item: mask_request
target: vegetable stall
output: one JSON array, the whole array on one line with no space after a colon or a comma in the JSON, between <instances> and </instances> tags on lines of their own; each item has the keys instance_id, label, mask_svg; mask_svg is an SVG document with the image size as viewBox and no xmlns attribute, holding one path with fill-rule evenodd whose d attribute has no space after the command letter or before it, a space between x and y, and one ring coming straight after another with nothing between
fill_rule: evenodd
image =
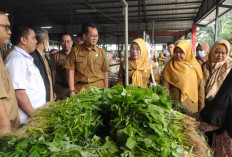
<instances>
[{"instance_id":1,"label":"vegetable stall","mask_svg":"<svg viewBox=\"0 0 232 157\"><path fill-rule=\"evenodd\" d=\"M125 90L122 85L117 85L109 89L101 89L93 87L88 90L83 90L72 98L62 101L50 103L39 109L33 115L23 127L0 139L0 156L6 157L27 156L31 157L48 156L56 157L54 156L95 157L115 157L119 156L124 157L165 157L169 156L178 157L194 157L199 156L204 157L211 156L211 152L206 143L199 135L197 131L197 127L198 123L192 118L173 109L169 94L165 90L162 86L156 86L149 89L145 89L129 85Z\"/></svg>"}]
</instances>

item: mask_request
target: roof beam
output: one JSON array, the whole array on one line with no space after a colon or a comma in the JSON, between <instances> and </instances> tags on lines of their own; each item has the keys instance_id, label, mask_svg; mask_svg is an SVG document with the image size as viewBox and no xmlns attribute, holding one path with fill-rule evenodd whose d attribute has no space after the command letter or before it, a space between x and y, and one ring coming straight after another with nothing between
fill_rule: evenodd
<instances>
[{"instance_id":1,"label":"roof beam","mask_svg":"<svg viewBox=\"0 0 232 157\"><path fill-rule=\"evenodd\" d=\"M225 0L203 0L201 5L197 13L196 17L194 21L195 24L198 24L200 22L206 17L213 11L217 8L216 7L221 5Z\"/></svg>"},{"instance_id":2,"label":"roof beam","mask_svg":"<svg viewBox=\"0 0 232 157\"><path fill-rule=\"evenodd\" d=\"M191 2L187 1L188 2L178 2L162 3L156 3L146 4L146 6L160 6L175 5L182 5L187 4L185 5L192 4L199 4L203 1L195 1ZM94 2L94 5L101 4L110 4L115 3L120 4L120 1L116 0L117 1L109 0L111 1L106 1ZM114 7L111 5L112 6L102 7L97 7L97 9L111 8L122 8L121 4L120 6L116 6ZM137 2L137 0L127 0L127 2ZM138 5L129 5L129 7L138 7ZM81 3L75 3L72 5L79 5L83 3ZM143 6L141 3L141 7Z\"/></svg>"},{"instance_id":3,"label":"roof beam","mask_svg":"<svg viewBox=\"0 0 232 157\"><path fill-rule=\"evenodd\" d=\"M230 5L220 5L220 7L222 7L232 9L232 6Z\"/></svg>"},{"instance_id":4,"label":"roof beam","mask_svg":"<svg viewBox=\"0 0 232 157\"><path fill-rule=\"evenodd\" d=\"M144 12L145 23L149 23L147 21L147 13L146 4L145 0L143 0L143 4ZM147 28L146 27L146 29L147 29Z\"/></svg>"},{"instance_id":5,"label":"roof beam","mask_svg":"<svg viewBox=\"0 0 232 157\"><path fill-rule=\"evenodd\" d=\"M179 8L173 8L159 9L146 9L147 12L156 11L165 11L178 10L182 10L180 11L185 10L198 9L198 7L181 7ZM117 9L116 11L106 12L103 13L105 14L109 14L107 15L112 14L117 14L122 13L122 11ZM129 6L129 9L128 14L133 13L137 13L138 11L139 10L135 10L131 11ZM144 10L141 10L142 13Z\"/></svg>"},{"instance_id":6,"label":"roof beam","mask_svg":"<svg viewBox=\"0 0 232 157\"><path fill-rule=\"evenodd\" d=\"M178 15L194 15L197 13L193 12L189 12L191 13L175 13L171 14L173 13L163 14L147 14L147 17L152 16L156 17L163 16L170 16L175 15L173 16ZM115 15L117 16L113 16L111 17L118 18L122 17L123 16ZM137 17L137 15L130 15L127 17Z\"/></svg>"}]
</instances>

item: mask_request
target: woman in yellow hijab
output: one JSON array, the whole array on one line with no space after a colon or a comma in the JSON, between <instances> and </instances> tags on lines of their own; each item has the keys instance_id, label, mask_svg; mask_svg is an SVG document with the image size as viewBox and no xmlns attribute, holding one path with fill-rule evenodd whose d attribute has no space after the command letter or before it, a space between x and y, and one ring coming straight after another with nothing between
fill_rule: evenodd
<instances>
[{"instance_id":1,"label":"woman in yellow hijab","mask_svg":"<svg viewBox=\"0 0 232 157\"><path fill-rule=\"evenodd\" d=\"M150 84L151 76L151 68L149 68L152 66L153 73L155 74L155 64L152 60L150 64L149 58L149 53L147 47L147 46L144 40L140 38L139 38L132 41L130 49L130 57L128 60L128 67L129 83L134 85L135 86L140 86L144 88L148 88ZM120 66L117 84L125 84L125 62L122 62ZM156 74L155 76L158 76L158 77L154 77L156 78L156 83L159 83L160 78L159 80L159 75Z\"/></svg>"},{"instance_id":2,"label":"woman in yellow hijab","mask_svg":"<svg viewBox=\"0 0 232 157\"><path fill-rule=\"evenodd\" d=\"M173 100L176 100L180 102L193 112L197 112L201 110L204 106L204 100L205 96L204 89L204 85L203 76L200 64L198 62L195 58L194 54L193 53L192 47L188 41L186 40L180 40L174 49L174 55L171 60L167 63L162 73L163 79L163 84L170 93L171 96Z\"/></svg>"}]
</instances>

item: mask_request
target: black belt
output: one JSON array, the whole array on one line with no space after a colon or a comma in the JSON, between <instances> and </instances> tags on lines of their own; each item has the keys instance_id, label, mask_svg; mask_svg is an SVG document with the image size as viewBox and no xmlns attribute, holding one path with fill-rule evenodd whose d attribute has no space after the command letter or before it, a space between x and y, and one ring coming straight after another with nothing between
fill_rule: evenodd
<instances>
[{"instance_id":1,"label":"black belt","mask_svg":"<svg viewBox=\"0 0 232 157\"><path fill-rule=\"evenodd\" d=\"M102 80L96 80L98 81L90 82L84 82L78 81L74 83L74 85L81 84L89 84L94 83Z\"/></svg>"}]
</instances>

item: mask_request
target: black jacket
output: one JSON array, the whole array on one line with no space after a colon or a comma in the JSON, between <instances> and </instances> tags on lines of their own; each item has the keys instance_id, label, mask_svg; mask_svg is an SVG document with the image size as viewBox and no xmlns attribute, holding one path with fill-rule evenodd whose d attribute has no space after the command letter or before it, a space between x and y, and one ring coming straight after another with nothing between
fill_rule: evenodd
<instances>
[{"instance_id":1,"label":"black jacket","mask_svg":"<svg viewBox=\"0 0 232 157\"><path fill-rule=\"evenodd\" d=\"M232 70L231 70L222 84L218 91L216 95L205 107L200 113L201 119L209 124L220 127L227 130L229 136L232 137Z\"/></svg>"},{"instance_id":2,"label":"black jacket","mask_svg":"<svg viewBox=\"0 0 232 157\"><path fill-rule=\"evenodd\" d=\"M36 48L35 51L29 54L34 58L34 63L39 70L44 82L45 87L46 91L46 102L49 102L50 100L50 84L48 76L46 71L46 67L42 57ZM45 57L48 63L49 64L49 62L47 57L45 54ZM51 70L50 66L50 64L49 67Z\"/></svg>"}]
</instances>

